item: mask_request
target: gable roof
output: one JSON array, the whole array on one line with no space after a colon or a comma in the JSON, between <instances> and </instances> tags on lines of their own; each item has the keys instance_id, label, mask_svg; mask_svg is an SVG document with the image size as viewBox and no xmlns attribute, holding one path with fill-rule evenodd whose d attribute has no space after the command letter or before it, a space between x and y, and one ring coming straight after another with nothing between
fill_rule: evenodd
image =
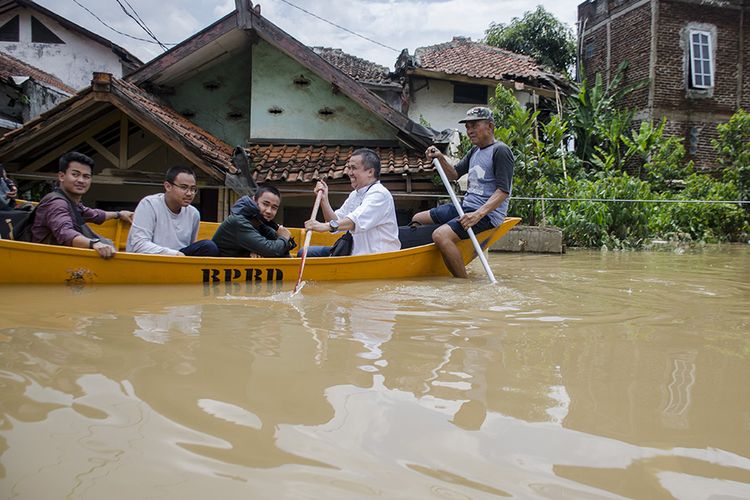
<instances>
[{"instance_id":1,"label":"gable roof","mask_svg":"<svg viewBox=\"0 0 750 500\"><path fill-rule=\"evenodd\" d=\"M310 47L318 55L330 64L360 83L376 86L383 86L401 88L401 85L395 77L386 67L364 59L346 53L341 49L337 48L319 47Z\"/></svg>"},{"instance_id":2,"label":"gable roof","mask_svg":"<svg viewBox=\"0 0 750 500\"><path fill-rule=\"evenodd\" d=\"M311 49L300 42L260 15L259 5L253 8L248 0L236 1L240 8L184 41L127 76L127 80L141 86L162 84L172 77L193 71L197 67L219 57L247 42L247 35L260 38L328 82L345 95L396 129L398 139L413 148L422 149L431 144L436 132L412 121L404 114L394 109L351 77L329 63Z\"/></svg>"},{"instance_id":3,"label":"gable roof","mask_svg":"<svg viewBox=\"0 0 750 500\"><path fill-rule=\"evenodd\" d=\"M566 86L562 76L548 70L530 57L512 52L504 49L473 41L465 37L455 37L449 42L417 48L413 57L406 50L400 55L397 64L397 70L410 72L427 76L457 76L498 81L517 81L541 88L552 89L556 86Z\"/></svg>"},{"instance_id":4,"label":"gable roof","mask_svg":"<svg viewBox=\"0 0 750 500\"><path fill-rule=\"evenodd\" d=\"M97 34L90 31L60 15L30 0L0 0L0 15L19 7L23 7L37 11L54 20L63 26L84 36L110 49L124 62L134 67L142 66L143 62L124 48Z\"/></svg>"},{"instance_id":5,"label":"gable roof","mask_svg":"<svg viewBox=\"0 0 750 500\"><path fill-rule=\"evenodd\" d=\"M56 77L37 68L15 58L3 52L0 52L0 79L7 80L17 76L28 77L35 81L43 83L53 87L71 95L75 94L76 90L64 83Z\"/></svg>"},{"instance_id":6,"label":"gable roof","mask_svg":"<svg viewBox=\"0 0 750 500\"><path fill-rule=\"evenodd\" d=\"M224 183L226 171L232 171L232 147L218 139L161 103L153 96L132 84L103 73L95 73L93 85L17 129L5 134L0 142L0 155L8 164L21 158L25 164L30 164L70 140L71 131L79 132L87 125L99 122L114 109L119 110L130 119L184 156L214 179Z\"/></svg>"}]
</instances>

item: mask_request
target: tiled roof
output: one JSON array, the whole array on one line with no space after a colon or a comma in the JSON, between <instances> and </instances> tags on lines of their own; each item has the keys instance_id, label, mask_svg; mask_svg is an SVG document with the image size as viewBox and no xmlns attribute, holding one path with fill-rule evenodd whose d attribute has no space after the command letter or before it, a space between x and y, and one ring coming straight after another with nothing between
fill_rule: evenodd
<instances>
[{"instance_id":1,"label":"tiled roof","mask_svg":"<svg viewBox=\"0 0 750 500\"><path fill-rule=\"evenodd\" d=\"M157 98L142 89L126 81L112 78L113 90L122 94L132 105L140 108L156 119L179 136L182 143L222 172L233 171L232 156L233 148L224 142L204 130L169 107L158 102Z\"/></svg>"},{"instance_id":2,"label":"tiled roof","mask_svg":"<svg viewBox=\"0 0 750 500\"><path fill-rule=\"evenodd\" d=\"M23 145L31 141L41 146L49 147L54 146L55 142L65 138L65 134L49 134L48 130L68 129L69 137L79 133L80 124L76 121L71 121L71 109L75 108L79 116L96 116L103 102L111 104L137 123L148 125L147 129L175 150L188 157L217 180L223 179L224 174L228 171L232 172L236 170L232 162L232 147L207 132L159 101L156 97L130 83L113 77L105 73L95 73L93 84L80 92L18 128L6 133L0 142L0 155L8 158L14 156L16 147L23 149Z\"/></svg>"},{"instance_id":3,"label":"tiled roof","mask_svg":"<svg viewBox=\"0 0 750 500\"><path fill-rule=\"evenodd\" d=\"M362 146L352 145L314 145L261 143L252 145L246 149L255 170L253 174L257 182L277 181L288 182L310 182L318 178L329 179L337 179L343 177L345 164L353 151ZM421 154L398 147L369 147L378 153L381 159L381 175L430 172L434 169L430 162Z\"/></svg>"},{"instance_id":4,"label":"tiled roof","mask_svg":"<svg viewBox=\"0 0 750 500\"><path fill-rule=\"evenodd\" d=\"M62 91L71 95L75 94L76 90L64 83L56 77L24 62L11 56L5 52L0 52L0 78L5 79L18 76L29 77L33 80L50 85Z\"/></svg>"},{"instance_id":5,"label":"tiled roof","mask_svg":"<svg viewBox=\"0 0 750 500\"><path fill-rule=\"evenodd\" d=\"M330 64L349 76L361 83L368 84L393 86L400 87L400 83L391 77L388 68L367 60L348 54L337 48L315 47L311 47L313 51Z\"/></svg>"},{"instance_id":6,"label":"tiled roof","mask_svg":"<svg viewBox=\"0 0 750 500\"><path fill-rule=\"evenodd\" d=\"M537 63L531 57L514 53L507 50L472 41L468 38L454 37L452 41L440 44L416 49L414 59L415 67L426 70L476 78L484 78L498 80L509 80L521 79L530 80L547 79L556 76Z\"/></svg>"}]
</instances>

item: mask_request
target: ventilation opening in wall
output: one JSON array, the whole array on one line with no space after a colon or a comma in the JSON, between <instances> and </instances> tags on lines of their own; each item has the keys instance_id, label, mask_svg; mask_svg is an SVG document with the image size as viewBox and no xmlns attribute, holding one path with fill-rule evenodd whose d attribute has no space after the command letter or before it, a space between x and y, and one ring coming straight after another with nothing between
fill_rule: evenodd
<instances>
[{"instance_id":1,"label":"ventilation opening in wall","mask_svg":"<svg viewBox=\"0 0 750 500\"><path fill-rule=\"evenodd\" d=\"M40 21L33 16L31 16L31 38L33 43L62 44L66 43L61 39Z\"/></svg>"},{"instance_id":2,"label":"ventilation opening in wall","mask_svg":"<svg viewBox=\"0 0 750 500\"><path fill-rule=\"evenodd\" d=\"M326 107L324 107L318 111L319 115L326 117L330 116L334 114L334 110L330 108Z\"/></svg>"},{"instance_id":3,"label":"ventilation opening in wall","mask_svg":"<svg viewBox=\"0 0 750 500\"><path fill-rule=\"evenodd\" d=\"M219 88L220 88L221 84L219 81L206 81L208 82L203 82L203 87L208 90L211 91L215 90Z\"/></svg>"},{"instance_id":4,"label":"ventilation opening in wall","mask_svg":"<svg viewBox=\"0 0 750 500\"><path fill-rule=\"evenodd\" d=\"M230 111L227 115L228 118L231 119L235 120L243 118L243 113L238 111Z\"/></svg>"},{"instance_id":5,"label":"ventilation opening in wall","mask_svg":"<svg viewBox=\"0 0 750 500\"><path fill-rule=\"evenodd\" d=\"M301 87L305 87L310 85L311 83L312 82L303 75L298 75L294 80L294 84Z\"/></svg>"},{"instance_id":6,"label":"ventilation opening in wall","mask_svg":"<svg viewBox=\"0 0 750 500\"><path fill-rule=\"evenodd\" d=\"M270 108L268 110L269 114L278 115L282 113L283 113L283 109L277 106L274 106Z\"/></svg>"},{"instance_id":7,"label":"ventilation opening in wall","mask_svg":"<svg viewBox=\"0 0 750 500\"><path fill-rule=\"evenodd\" d=\"M0 41L9 42L19 42L19 16L17 15L0 27Z\"/></svg>"},{"instance_id":8,"label":"ventilation opening in wall","mask_svg":"<svg viewBox=\"0 0 750 500\"><path fill-rule=\"evenodd\" d=\"M187 118L191 118L195 116L195 111L190 109L186 109L181 111L180 110L180 114L185 117Z\"/></svg>"}]
</instances>

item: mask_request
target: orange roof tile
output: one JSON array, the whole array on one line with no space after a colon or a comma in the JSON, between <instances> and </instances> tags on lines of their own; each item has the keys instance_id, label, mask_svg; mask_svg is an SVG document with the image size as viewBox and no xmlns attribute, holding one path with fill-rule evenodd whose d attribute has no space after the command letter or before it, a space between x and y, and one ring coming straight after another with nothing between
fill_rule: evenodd
<instances>
[{"instance_id":1,"label":"orange roof tile","mask_svg":"<svg viewBox=\"0 0 750 500\"><path fill-rule=\"evenodd\" d=\"M131 83L120 79L112 78L113 88L122 93L130 103L146 111L163 124L179 134L181 142L197 152L203 158L208 161L221 171L233 170L232 161L233 148L227 144L201 128L169 107L158 102L157 98Z\"/></svg>"},{"instance_id":2,"label":"orange roof tile","mask_svg":"<svg viewBox=\"0 0 750 500\"><path fill-rule=\"evenodd\" d=\"M425 70L465 76L476 78L484 78L498 80L509 80L522 79L535 80L540 79L545 80L560 78L536 62L533 58L503 49L472 41L468 38L460 37L454 37L452 41L436 45L416 48L414 58L415 67Z\"/></svg>"},{"instance_id":3,"label":"orange roof tile","mask_svg":"<svg viewBox=\"0 0 750 500\"><path fill-rule=\"evenodd\" d=\"M362 146L354 145L323 145L277 144L264 143L252 145L246 148L253 167L256 182L282 181L287 182L310 182L316 179L338 179L344 177L344 167L352 152ZM431 163L420 153L397 147L382 146L376 147L369 146L381 157L381 175L411 173L427 173L433 170Z\"/></svg>"}]
</instances>

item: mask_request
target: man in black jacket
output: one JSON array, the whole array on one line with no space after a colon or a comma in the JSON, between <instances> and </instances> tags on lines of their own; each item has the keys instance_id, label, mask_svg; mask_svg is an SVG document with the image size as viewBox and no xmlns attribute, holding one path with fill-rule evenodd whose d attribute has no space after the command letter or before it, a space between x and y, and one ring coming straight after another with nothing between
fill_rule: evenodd
<instances>
[{"instance_id":1,"label":"man in black jacket","mask_svg":"<svg viewBox=\"0 0 750 500\"><path fill-rule=\"evenodd\" d=\"M217 230L213 238L220 251L220 257L286 257L296 245L288 229L273 222L281 202L281 195L276 187L260 185L253 198L245 196L239 199L231 209L231 215L224 220Z\"/></svg>"}]
</instances>

